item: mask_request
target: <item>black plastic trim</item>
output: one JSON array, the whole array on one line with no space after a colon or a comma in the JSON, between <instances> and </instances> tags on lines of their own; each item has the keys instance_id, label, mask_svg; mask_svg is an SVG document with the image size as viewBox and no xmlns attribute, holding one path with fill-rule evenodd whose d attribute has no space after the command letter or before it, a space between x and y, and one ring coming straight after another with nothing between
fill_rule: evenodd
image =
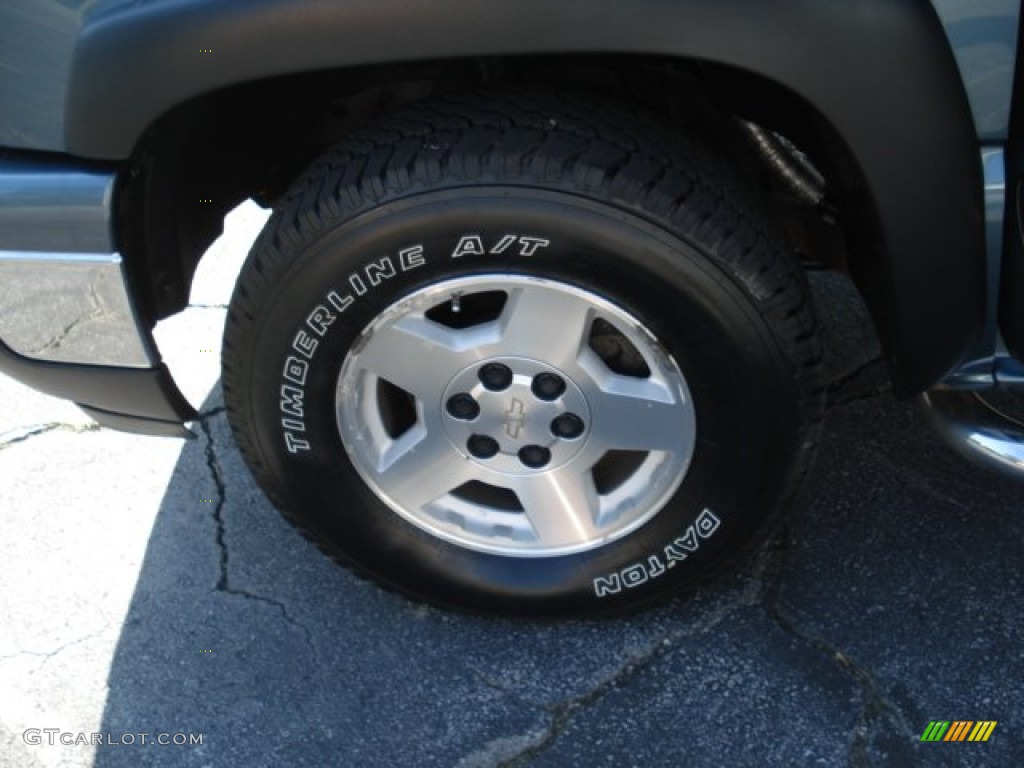
<instances>
[{"instance_id":1,"label":"black plastic trim","mask_svg":"<svg viewBox=\"0 0 1024 768\"><path fill-rule=\"evenodd\" d=\"M1019 360L1024 360L1024 188L1024 81L1024 56L1020 55L1024 42L1024 15L1021 15L1018 37L1018 53L1014 78L1014 91L1009 130L1010 137L1005 151L1006 163L1006 217L1004 229L1004 257L1001 281L1000 314L1000 328L1009 351Z\"/></svg>"},{"instance_id":2,"label":"black plastic trim","mask_svg":"<svg viewBox=\"0 0 1024 768\"><path fill-rule=\"evenodd\" d=\"M1013 138L1008 145L1006 153L1007 188L1006 220L1004 224L1004 242L999 315L1000 329L1009 352L1019 360L1024 360L1024 190L1020 187L1024 181L1024 139Z\"/></svg>"},{"instance_id":3,"label":"black plastic trim","mask_svg":"<svg viewBox=\"0 0 1024 768\"><path fill-rule=\"evenodd\" d=\"M126 368L78 365L34 360L18 355L0 341L0 372L46 394L74 401L102 424L119 429L151 434L188 436L189 432L183 427L183 423L197 418L198 414L180 392L164 364L151 368Z\"/></svg>"},{"instance_id":4,"label":"black plastic trim","mask_svg":"<svg viewBox=\"0 0 1024 768\"><path fill-rule=\"evenodd\" d=\"M86 406L79 403L78 407L100 425L115 430L153 436L168 437L175 437L191 439L195 438L196 434L178 422L165 421L142 418L104 411Z\"/></svg>"},{"instance_id":5,"label":"black plastic trim","mask_svg":"<svg viewBox=\"0 0 1024 768\"><path fill-rule=\"evenodd\" d=\"M627 3L616 0L436 0L429 2L251 0L243 4L218 0L128 4L87 20L75 50L67 100L66 139L69 151L92 158L125 159L148 125L179 103L230 85L282 74L374 64L463 57L587 53L680 57L726 65L773 80L815 108L839 139L852 163L841 181L862 210L854 228L867 234L852 265L883 340L897 392L908 395L926 389L955 367L971 347L983 324L985 295L983 186L976 134L965 90L942 27L929 0L732 0L637 0Z\"/></svg>"}]
</instances>

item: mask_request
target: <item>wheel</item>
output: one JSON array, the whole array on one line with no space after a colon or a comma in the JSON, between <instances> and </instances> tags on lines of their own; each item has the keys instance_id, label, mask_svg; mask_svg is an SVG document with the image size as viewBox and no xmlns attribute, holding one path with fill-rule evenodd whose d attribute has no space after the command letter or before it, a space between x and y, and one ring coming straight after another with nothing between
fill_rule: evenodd
<instances>
[{"instance_id":1,"label":"wheel","mask_svg":"<svg viewBox=\"0 0 1024 768\"><path fill-rule=\"evenodd\" d=\"M257 481L286 514L342 562L390 589L442 606L477 612L595 614L635 608L705 577L772 515L807 464L820 416L819 342L803 276L723 162L645 116L575 97L516 94L450 97L414 106L369 127L320 158L294 186L269 221L243 268L228 314L223 358L225 402L236 439Z\"/></svg>"}]
</instances>

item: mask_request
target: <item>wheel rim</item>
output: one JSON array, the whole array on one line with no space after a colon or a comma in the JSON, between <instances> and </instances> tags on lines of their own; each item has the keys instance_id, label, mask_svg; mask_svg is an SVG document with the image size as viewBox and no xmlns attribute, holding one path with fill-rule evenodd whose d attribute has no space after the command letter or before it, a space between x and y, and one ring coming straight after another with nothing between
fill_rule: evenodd
<instances>
[{"instance_id":1,"label":"wheel rim","mask_svg":"<svg viewBox=\"0 0 1024 768\"><path fill-rule=\"evenodd\" d=\"M690 465L696 436L695 412L687 384L677 364L637 319L596 294L557 281L514 275L480 275L441 282L397 301L364 330L343 363L336 389L336 418L341 440L356 470L380 499L413 525L463 548L506 556L539 557L589 551L629 534L654 517L679 487Z\"/></svg>"}]
</instances>

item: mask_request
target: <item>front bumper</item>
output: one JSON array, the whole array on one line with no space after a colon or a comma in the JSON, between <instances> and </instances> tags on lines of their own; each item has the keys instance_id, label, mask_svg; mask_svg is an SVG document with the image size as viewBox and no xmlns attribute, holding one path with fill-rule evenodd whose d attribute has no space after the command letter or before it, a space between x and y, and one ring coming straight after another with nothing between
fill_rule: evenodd
<instances>
[{"instance_id":1,"label":"front bumper","mask_svg":"<svg viewBox=\"0 0 1024 768\"><path fill-rule=\"evenodd\" d=\"M197 415L179 391L161 360L149 330L140 322L122 260L113 245L109 224L115 174L113 169L72 166L63 160L22 155L0 157L0 371L40 391L74 401L102 425L148 434L187 436L191 434L182 424Z\"/></svg>"},{"instance_id":2,"label":"front bumper","mask_svg":"<svg viewBox=\"0 0 1024 768\"><path fill-rule=\"evenodd\" d=\"M0 371L42 392L73 401L101 425L121 430L153 435L188 437L193 434L184 426L184 422L197 418L197 414L178 389L164 364L142 368L84 365L33 360L14 353L6 344L0 343Z\"/></svg>"}]
</instances>

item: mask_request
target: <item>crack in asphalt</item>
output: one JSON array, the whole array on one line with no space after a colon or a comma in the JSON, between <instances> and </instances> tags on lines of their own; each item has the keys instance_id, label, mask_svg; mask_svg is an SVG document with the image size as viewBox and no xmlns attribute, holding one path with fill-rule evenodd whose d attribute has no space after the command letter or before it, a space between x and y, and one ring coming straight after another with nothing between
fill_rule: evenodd
<instances>
[{"instance_id":1,"label":"crack in asphalt","mask_svg":"<svg viewBox=\"0 0 1024 768\"><path fill-rule=\"evenodd\" d=\"M872 671L858 662L835 643L815 632L801 626L798 620L787 613L782 604L783 563L791 541L791 530L787 522L765 546L765 575L761 600L768 615L784 632L800 642L814 649L840 667L843 672L854 679L861 691L861 708L850 736L850 748L848 762L849 768L867 768L872 765L868 752L869 738L873 726L880 720L886 719L907 733L912 740L914 735L903 712L885 697Z\"/></svg>"},{"instance_id":2,"label":"crack in asphalt","mask_svg":"<svg viewBox=\"0 0 1024 768\"><path fill-rule=\"evenodd\" d=\"M914 741L916 734L901 709L886 698L873 672L832 641L802 626L799 621L784 610L782 603L783 562L790 543L790 529L785 520L776 533L759 549L754 568L741 591L717 610L706 615L701 622L663 635L640 652L632 655L611 674L597 682L583 693L552 705L543 705L524 701L506 686L477 672L476 677L484 684L525 704L540 708L549 713L550 721L544 729L501 740L496 746L508 749L515 745L522 746L502 761L488 763L503 768L521 768L553 746L575 717L596 704L611 690L628 686L640 672L649 669L674 650L678 642L711 630L738 610L760 603L768 616L784 633L821 654L855 681L860 690L861 704L850 738L848 765L852 768L869 768L872 764L868 751L873 727L885 721Z\"/></svg>"},{"instance_id":3,"label":"crack in asphalt","mask_svg":"<svg viewBox=\"0 0 1024 768\"><path fill-rule=\"evenodd\" d=\"M92 304L90 309L73 320L60 331L37 348L30 351L31 355L37 357L42 353L59 348L76 328L84 323L103 317L110 312L96 292L96 287L94 283L89 284L89 299Z\"/></svg>"},{"instance_id":4,"label":"crack in asphalt","mask_svg":"<svg viewBox=\"0 0 1024 768\"><path fill-rule=\"evenodd\" d=\"M76 433L81 433L98 431L102 428L99 424L93 423L77 425L58 422L50 422L41 424L37 424L14 428L0 435L0 451L19 443L24 442L34 437L54 431L62 431Z\"/></svg>"},{"instance_id":5,"label":"crack in asphalt","mask_svg":"<svg viewBox=\"0 0 1024 768\"><path fill-rule=\"evenodd\" d=\"M705 612L699 622L664 634L636 653L631 654L618 668L582 693L552 705L532 704L549 713L550 719L547 727L540 731L532 731L506 742L524 744L522 748L501 761L493 764L501 768L520 768L553 746L577 716L598 703L611 691L626 687L641 673L649 669L676 650L680 641L703 634L713 629L737 611L757 604L760 598L763 562L760 555L748 584L716 610ZM505 693L506 688L479 675L482 682Z\"/></svg>"},{"instance_id":6,"label":"crack in asphalt","mask_svg":"<svg viewBox=\"0 0 1024 768\"><path fill-rule=\"evenodd\" d=\"M847 372L839 375L830 381L826 390L828 410L872 399L891 391L887 373L881 356L874 356Z\"/></svg>"},{"instance_id":7,"label":"crack in asphalt","mask_svg":"<svg viewBox=\"0 0 1024 768\"><path fill-rule=\"evenodd\" d=\"M37 670L41 668L52 659L59 655L68 649L86 642L102 635L110 630L111 624L109 623L101 628L88 634L64 643L52 651L36 651L22 650L12 654L8 654L0 657L0 663L8 661L12 659L23 657L34 657L42 659L35 669Z\"/></svg>"},{"instance_id":8,"label":"crack in asphalt","mask_svg":"<svg viewBox=\"0 0 1024 768\"><path fill-rule=\"evenodd\" d=\"M575 717L596 704L610 691L627 686L639 673L649 668L670 652L674 639L682 639L678 633L671 633L656 640L639 653L633 654L611 674L600 680L585 692L552 705L538 705L550 715L548 726L539 732L532 732L523 737L525 745L519 752L496 764L500 768L519 768L552 747L569 726Z\"/></svg>"},{"instance_id":9,"label":"crack in asphalt","mask_svg":"<svg viewBox=\"0 0 1024 768\"><path fill-rule=\"evenodd\" d=\"M972 508L961 500L935 487L931 478L912 466L900 466L900 479L906 486L929 496L938 502L952 506L969 513ZM858 445L854 449L858 457L862 457L865 464L870 463L882 468L891 466L881 459L877 451L866 445Z\"/></svg>"},{"instance_id":10,"label":"crack in asphalt","mask_svg":"<svg viewBox=\"0 0 1024 768\"><path fill-rule=\"evenodd\" d=\"M215 539L219 553L219 575L214 591L240 597L246 600L262 603L274 607L289 625L300 631L314 659L318 656L312 633L308 626L294 618L281 601L241 588L232 586L230 579L230 553L226 538L226 528L223 512L227 498L226 485L222 468L216 454L214 438L206 416L201 416L198 423L206 439L205 453L206 463L215 486L217 497L212 512L212 516L215 527ZM216 415L224 410L215 408L210 410L209 415Z\"/></svg>"}]
</instances>

